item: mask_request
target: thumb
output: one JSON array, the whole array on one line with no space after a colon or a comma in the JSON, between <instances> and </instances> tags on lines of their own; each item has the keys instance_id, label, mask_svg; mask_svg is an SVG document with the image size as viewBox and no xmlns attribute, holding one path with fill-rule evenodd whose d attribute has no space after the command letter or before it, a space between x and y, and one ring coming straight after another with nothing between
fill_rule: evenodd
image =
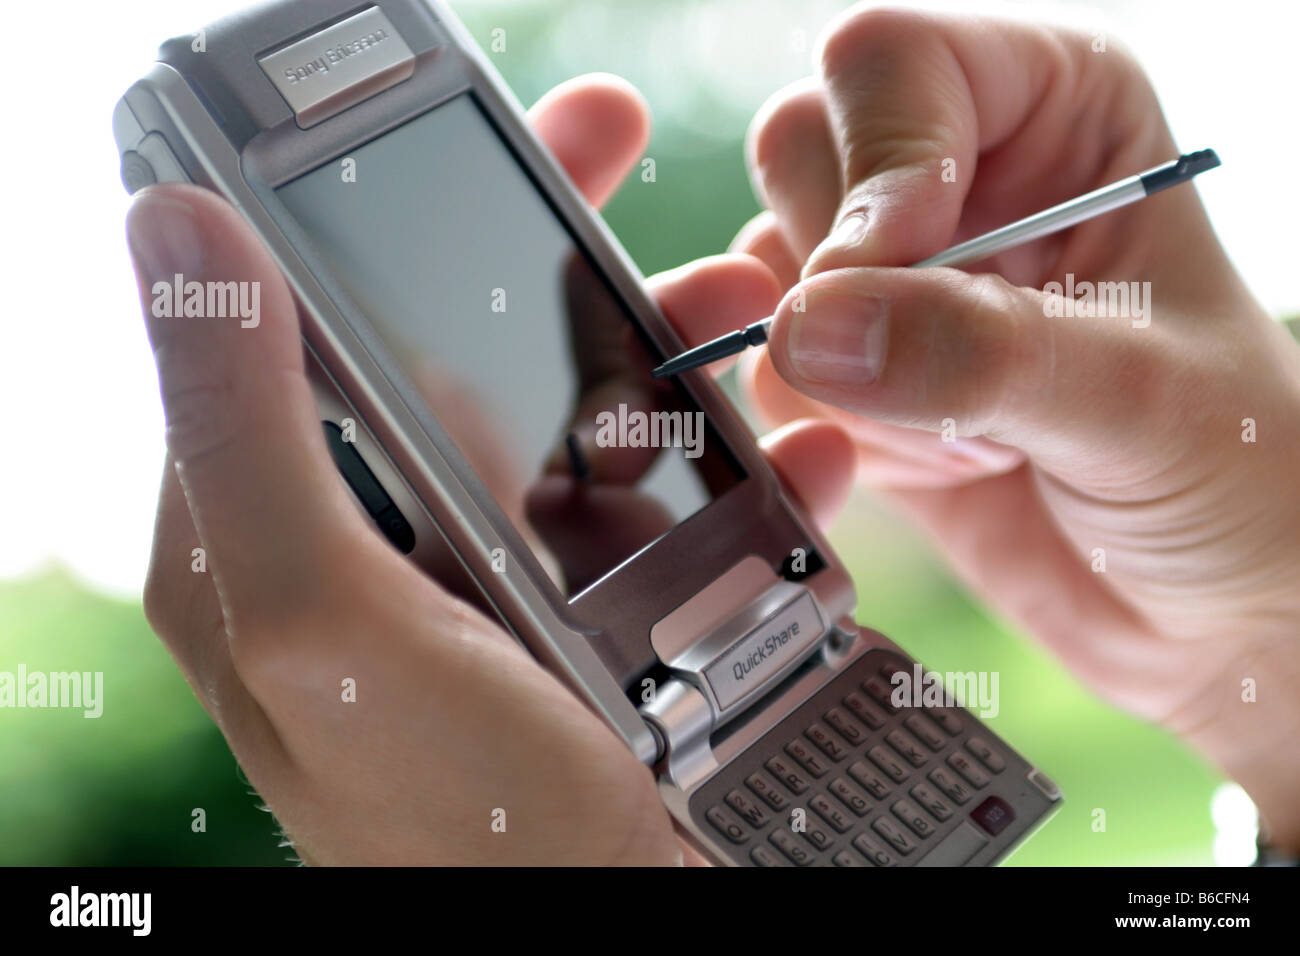
<instances>
[{"instance_id":1,"label":"thumb","mask_svg":"<svg viewBox=\"0 0 1300 956\"><path fill-rule=\"evenodd\" d=\"M896 425L940 431L942 439L982 435L1022 449L1043 463L1078 466L1081 447L1090 455L1112 455L1123 441L1151 441L1146 409L1160 408L1159 396L1168 382L1166 348L1153 326L1137 327L1127 319L1085 318L1066 311L1064 297L1012 285L996 275L972 275L952 269L852 268L823 273L794 288L777 310L768 349L776 369L791 386L817 400Z\"/></svg>"},{"instance_id":2,"label":"thumb","mask_svg":"<svg viewBox=\"0 0 1300 956\"><path fill-rule=\"evenodd\" d=\"M314 595L330 557L351 547L361 522L331 463L305 373L295 304L285 280L268 252L235 210L213 193L188 185L153 186L139 193L128 215L128 233L166 414L168 446L228 613L243 620L282 619Z\"/></svg>"}]
</instances>

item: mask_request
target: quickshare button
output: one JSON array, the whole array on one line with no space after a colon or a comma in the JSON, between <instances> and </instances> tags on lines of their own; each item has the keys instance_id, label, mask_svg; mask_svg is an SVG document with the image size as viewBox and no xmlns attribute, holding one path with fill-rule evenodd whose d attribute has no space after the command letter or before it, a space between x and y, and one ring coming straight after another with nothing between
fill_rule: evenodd
<instances>
[{"instance_id":1,"label":"quickshare button","mask_svg":"<svg viewBox=\"0 0 1300 956\"><path fill-rule=\"evenodd\" d=\"M724 710L764 684L821 637L824 629L820 615L810 594L804 593L733 645L702 671L720 706Z\"/></svg>"}]
</instances>

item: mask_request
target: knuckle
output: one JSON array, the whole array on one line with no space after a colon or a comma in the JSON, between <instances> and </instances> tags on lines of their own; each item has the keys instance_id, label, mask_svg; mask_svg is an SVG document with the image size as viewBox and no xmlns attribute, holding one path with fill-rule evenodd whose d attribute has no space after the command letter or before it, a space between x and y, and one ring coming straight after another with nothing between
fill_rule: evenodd
<instances>
[{"instance_id":1,"label":"knuckle","mask_svg":"<svg viewBox=\"0 0 1300 956\"><path fill-rule=\"evenodd\" d=\"M237 674L255 695L262 699L267 690L289 688L303 683L307 673L322 663L329 643L320 639L322 635L340 629L341 621L325 619L309 607L297 602L277 609L255 606L228 616L227 623L232 663Z\"/></svg>"},{"instance_id":2,"label":"knuckle","mask_svg":"<svg viewBox=\"0 0 1300 956\"><path fill-rule=\"evenodd\" d=\"M1183 392L1189 396L1204 389L1207 379L1200 374L1204 370L1187 361L1185 351L1175 342L1162 341L1162 337L1122 326L1115 351L1115 366L1123 378L1120 385L1135 404L1143 409L1161 407L1149 399L1168 394L1170 389ZM1179 354L1181 360L1175 363L1168 360L1170 354Z\"/></svg>"},{"instance_id":3,"label":"knuckle","mask_svg":"<svg viewBox=\"0 0 1300 956\"><path fill-rule=\"evenodd\" d=\"M218 590L235 671L258 699L280 691L314 691L334 679L341 663L354 660L373 634L391 634L412 616L392 595L399 586L389 569L392 565L405 574L415 571L399 561L389 544L367 529L320 528L306 533L289 548L248 558L237 594Z\"/></svg>"},{"instance_id":4,"label":"knuckle","mask_svg":"<svg viewBox=\"0 0 1300 956\"><path fill-rule=\"evenodd\" d=\"M1051 387L1055 362L1055 343L1051 328L1033 292L1016 286L998 274L981 274L971 278L965 313L966 333L964 337L969 344L966 359L970 364L971 380L976 385L967 394L967 413L976 432L983 433L991 430L1007 408L1025 400L1026 396Z\"/></svg>"},{"instance_id":5,"label":"knuckle","mask_svg":"<svg viewBox=\"0 0 1300 956\"><path fill-rule=\"evenodd\" d=\"M854 214L869 215L879 206L909 211L907 217L881 217L873 226L887 225L891 219L898 223L891 228L905 233L927 228L932 220L946 222L950 215L959 212L960 206L953 203L954 193L942 183L937 174L942 158L953 152L952 143L958 141L951 129L935 121L911 129L892 132L883 131L867 140L853 140L848 145L846 166L851 185L842 204L842 215Z\"/></svg>"},{"instance_id":6,"label":"knuckle","mask_svg":"<svg viewBox=\"0 0 1300 956\"><path fill-rule=\"evenodd\" d=\"M339 656L339 649L347 646L356 627L351 609L356 603L346 572L330 570L348 566L337 561L315 560L296 568L250 593L246 590L237 596L221 595L233 666L243 681L254 691L302 685L322 665ZM267 568L269 578L275 568Z\"/></svg>"},{"instance_id":7,"label":"knuckle","mask_svg":"<svg viewBox=\"0 0 1300 956\"><path fill-rule=\"evenodd\" d=\"M1182 336L1135 331L1121 361L1117 363L1120 379L1115 387L1130 397L1138 428L1168 432L1167 425L1170 409L1177 409L1179 418L1188 426L1183 434L1214 434L1220 431L1217 421L1232 403L1225 394L1224 382L1234 380L1233 365L1234 344L1225 342L1221 348L1206 349Z\"/></svg>"},{"instance_id":8,"label":"knuckle","mask_svg":"<svg viewBox=\"0 0 1300 956\"><path fill-rule=\"evenodd\" d=\"M1135 70L1142 74L1139 59L1130 46L1108 30L1088 29L1075 25L1057 25L1042 28L1050 41L1055 41L1062 51L1072 51L1084 61L1095 61L1099 53L1104 50L1107 69ZM1097 41L1104 38L1104 47L1097 48Z\"/></svg>"},{"instance_id":9,"label":"knuckle","mask_svg":"<svg viewBox=\"0 0 1300 956\"><path fill-rule=\"evenodd\" d=\"M1119 38L1106 34L1104 53L1097 52L1095 45L1099 34L1076 28L1063 27L1044 31L1043 54L1054 67L1055 72L1066 84L1094 97L1096 101L1106 107L1105 114L1111 123L1119 116L1129 114L1147 120L1150 109L1158 109L1155 90L1147 73L1136 53Z\"/></svg>"},{"instance_id":10,"label":"knuckle","mask_svg":"<svg viewBox=\"0 0 1300 956\"><path fill-rule=\"evenodd\" d=\"M162 401L165 409L167 444L176 460L186 466L220 451L235 442L238 436L231 411L237 399L234 383L220 371L220 363L189 361L180 354L182 350L165 346L157 351Z\"/></svg>"},{"instance_id":11,"label":"knuckle","mask_svg":"<svg viewBox=\"0 0 1300 956\"><path fill-rule=\"evenodd\" d=\"M922 29L925 15L898 7L878 6L861 3L848 10L826 28L819 40L818 61L824 76L830 77L858 66L876 50L889 50L895 55L926 37L929 32Z\"/></svg>"},{"instance_id":12,"label":"knuckle","mask_svg":"<svg viewBox=\"0 0 1300 956\"><path fill-rule=\"evenodd\" d=\"M197 626L210 624L210 606L203 600L210 578L193 570L193 549L198 543L181 537L172 525L173 517L161 511L142 594L142 609L152 631L167 643L190 632Z\"/></svg>"},{"instance_id":13,"label":"knuckle","mask_svg":"<svg viewBox=\"0 0 1300 956\"><path fill-rule=\"evenodd\" d=\"M143 588L142 601L143 611L147 622L152 631L161 637L165 637L173 632L175 623L174 610L175 605L174 590L157 566L156 561L149 571Z\"/></svg>"}]
</instances>

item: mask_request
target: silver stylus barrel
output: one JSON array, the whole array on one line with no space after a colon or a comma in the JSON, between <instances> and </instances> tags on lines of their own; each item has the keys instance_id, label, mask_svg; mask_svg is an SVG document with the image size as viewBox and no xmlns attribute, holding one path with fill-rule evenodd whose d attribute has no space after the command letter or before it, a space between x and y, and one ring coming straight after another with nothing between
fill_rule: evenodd
<instances>
[{"instance_id":1,"label":"silver stylus barrel","mask_svg":"<svg viewBox=\"0 0 1300 956\"><path fill-rule=\"evenodd\" d=\"M1011 248L1051 234L1141 199L1147 195L1141 175L1134 175L965 242L960 243L926 259L913 264L914 268L966 265L981 260Z\"/></svg>"}]
</instances>

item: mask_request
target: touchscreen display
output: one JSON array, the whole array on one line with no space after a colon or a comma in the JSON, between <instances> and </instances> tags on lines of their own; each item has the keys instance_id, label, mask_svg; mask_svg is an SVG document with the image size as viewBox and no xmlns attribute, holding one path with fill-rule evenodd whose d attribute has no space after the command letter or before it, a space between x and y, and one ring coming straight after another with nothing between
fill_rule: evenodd
<instances>
[{"instance_id":1,"label":"touchscreen display","mask_svg":"<svg viewBox=\"0 0 1300 956\"><path fill-rule=\"evenodd\" d=\"M574 595L744 478L738 464L685 391L674 381L654 380L650 373L660 356L470 94L465 94L278 188L277 195L308 234L325 264L379 334L390 352L565 595Z\"/></svg>"}]
</instances>

